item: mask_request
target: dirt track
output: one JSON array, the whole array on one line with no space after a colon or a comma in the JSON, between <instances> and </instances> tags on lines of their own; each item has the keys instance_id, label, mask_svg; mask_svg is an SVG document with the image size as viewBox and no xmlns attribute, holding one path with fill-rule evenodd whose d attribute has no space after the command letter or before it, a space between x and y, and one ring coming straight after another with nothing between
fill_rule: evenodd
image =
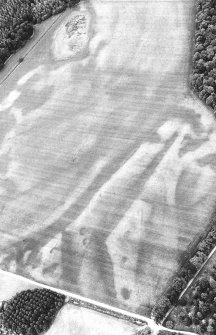
<instances>
[{"instance_id":1,"label":"dirt track","mask_svg":"<svg viewBox=\"0 0 216 335\"><path fill-rule=\"evenodd\" d=\"M83 38L81 46L67 57L57 58L53 51L58 54L58 40L62 55L62 42L59 25L52 29L7 81L1 91L2 146L0 163L1 185L1 263L4 268L52 285L61 287L107 303L134 311L147 312L142 306L151 306L164 289L177 267L180 254L207 225L215 197L216 139L215 122L210 113L191 97L187 87L192 33L193 2L180 0L172 1L138 1L124 2L92 0L88 8L83 5L80 12L73 13L85 16L87 38ZM55 49L52 42L55 35Z\"/></svg>"}]
</instances>

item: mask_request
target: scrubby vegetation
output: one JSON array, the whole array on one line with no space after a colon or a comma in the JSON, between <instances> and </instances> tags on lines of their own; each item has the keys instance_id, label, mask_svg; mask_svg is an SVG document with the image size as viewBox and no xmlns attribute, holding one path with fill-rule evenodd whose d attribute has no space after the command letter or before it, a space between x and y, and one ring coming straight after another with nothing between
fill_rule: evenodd
<instances>
[{"instance_id":1,"label":"scrubby vegetation","mask_svg":"<svg viewBox=\"0 0 216 335\"><path fill-rule=\"evenodd\" d=\"M27 290L17 294L16 296L9 301L3 303L0 312L0 319L1 329L3 333L13 334L32 335L40 334L47 330L50 326L60 308L63 306L65 300L65 296L51 291L47 289L36 289L34 290Z\"/></svg>"},{"instance_id":2,"label":"scrubby vegetation","mask_svg":"<svg viewBox=\"0 0 216 335\"><path fill-rule=\"evenodd\" d=\"M191 79L191 87L195 94L206 104L213 109L216 115L216 0L196 0L195 40L193 58L193 63ZM178 276L174 278L168 290L153 308L152 315L157 322L161 322L171 307L179 304L183 306L186 302L184 298L179 300L180 295L190 281L203 264L212 250L216 245L216 220L213 219L211 231L207 235L198 245L192 257L189 257L179 272ZM172 324L168 321L167 328L172 328ZM190 323L188 316L186 319L186 323Z\"/></svg>"},{"instance_id":3,"label":"scrubby vegetation","mask_svg":"<svg viewBox=\"0 0 216 335\"><path fill-rule=\"evenodd\" d=\"M190 330L194 331L199 334L216 334L216 263L209 272L203 274L192 286L189 293L185 295L185 301L184 305L179 305L177 308L176 313L171 314L170 318L174 318L173 319L178 328L179 327L184 328L184 330ZM171 320L166 322L172 322Z\"/></svg>"},{"instance_id":4,"label":"scrubby vegetation","mask_svg":"<svg viewBox=\"0 0 216 335\"><path fill-rule=\"evenodd\" d=\"M55 15L63 11L68 7L72 7L80 1L78 0L0 0L0 69L3 68L5 62L11 54L13 54L17 49L21 48L32 35L34 30L34 25L43 21L47 19L53 15Z\"/></svg>"},{"instance_id":5,"label":"scrubby vegetation","mask_svg":"<svg viewBox=\"0 0 216 335\"><path fill-rule=\"evenodd\" d=\"M159 335L178 335L178 333L176 332L172 332L164 330L160 330L158 334Z\"/></svg>"},{"instance_id":6,"label":"scrubby vegetation","mask_svg":"<svg viewBox=\"0 0 216 335\"><path fill-rule=\"evenodd\" d=\"M193 69L191 79L191 85L193 90L199 97L203 101L215 111L216 111L216 0L197 0L196 5L196 16L195 39L195 43L193 59Z\"/></svg>"},{"instance_id":7,"label":"scrubby vegetation","mask_svg":"<svg viewBox=\"0 0 216 335\"><path fill-rule=\"evenodd\" d=\"M151 329L149 326L146 326L146 327L142 329L137 331L136 334L137 335L151 335L152 334L152 330Z\"/></svg>"},{"instance_id":8,"label":"scrubby vegetation","mask_svg":"<svg viewBox=\"0 0 216 335\"><path fill-rule=\"evenodd\" d=\"M212 222L212 226L210 230L206 236L199 243L192 257L188 258L188 259L181 268L178 275L172 281L171 285L165 293L159 300L152 310L152 316L156 322L161 322L164 318L171 307L177 304L181 304L182 305L186 304L183 298L179 299L182 292L186 287L188 283L193 277L200 268L205 261L212 250L216 245L216 236L215 217L213 217ZM166 325L167 328L172 328L173 324L169 322Z\"/></svg>"}]
</instances>

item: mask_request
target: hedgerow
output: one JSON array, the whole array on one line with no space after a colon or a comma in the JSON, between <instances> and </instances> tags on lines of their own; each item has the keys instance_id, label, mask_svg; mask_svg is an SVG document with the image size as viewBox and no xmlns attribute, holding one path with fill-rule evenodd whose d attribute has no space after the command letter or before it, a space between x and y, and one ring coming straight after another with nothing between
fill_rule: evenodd
<instances>
[{"instance_id":1,"label":"hedgerow","mask_svg":"<svg viewBox=\"0 0 216 335\"><path fill-rule=\"evenodd\" d=\"M154 307L152 311L152 316L158 323L162 321L171 307L177 304L184 305L188 302L184 302L184 298L179 299L182 292L186 287L188 283L193 277L200 268L207 258L210 253L216 245L216 229L215 224L216 219L213 215L212 221L212 225L210 230L206 236L199 243L194 251L193 256L188 259L181 268L179 272L178 276L174 277L170 286Z\"/></svg>"},{"instance_id":2,"label":"hedgerow","mask_svg":"<svg viewBox=\"0 0 216 335\"><path fill-rule=\"evenodd\" d=\"M193 58L193 66L191 78L191 85L192 89L202 101L214 110L215 113L216 109L216 0L197 0L196 5L196 15L195 38L195 42Z\"/></svg>"},{"instance_id":3,"label":"hedgerow","mask_svg":"<svg viewBox=\"0 0 216 335\"><path fill-rule=\"evenodd\" d=\"M13 53L24 45L28 39L32 36L34 29L34 25L43 21L47 19L53 15L55 15L63 11L68 7L72 7L80 1L78 0L0 0L0 69L3 68L5 62L9 57Z\"/></svg>"},{"instance_id":4,"label":"hedgerow","mask_svg":"<svg viewBox=\"0 0 216 335\"><path fill-rule=\"evenodd\" d=\"M192 71L190 84L193 91L196 95L216 113L216 0L196 0L196 7L195 32L195 40L192 67ZM216 235L215 218L212 219L212 228L205 238L198 244L193 256L187 260L177 276L173 280L169 288L159 300L152 310L152 315L157 322L161 322L165 317L171 306L177 305L185 306L187 303L184 298L179 299L182 292L193 277L203 264L212 250L216 245ZM201 300L205 302L194 321L195 324L199 324L198 319L206 313L208 308L207 304L210 302L216 306L216 297L214 304L212 298L202 293L201 296ZM210 333L214 330L216 333L216 326L209 325L208 327L201 323L201 328L200 333L204 330ZM188 326L192 324L193 320L186 314L184 317L184 323ZM215 321L216 319L216 312L215 315Z\"/></svg>"}]
</instances>

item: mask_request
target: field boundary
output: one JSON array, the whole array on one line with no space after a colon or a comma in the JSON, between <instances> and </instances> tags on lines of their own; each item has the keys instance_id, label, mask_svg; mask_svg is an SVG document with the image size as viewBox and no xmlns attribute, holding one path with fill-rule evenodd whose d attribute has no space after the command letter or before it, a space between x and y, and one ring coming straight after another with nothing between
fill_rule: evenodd
<instances>
[{"instance_id":1,"label":"field boundary","mask_svg":"<svg viewBox=\"0 0 216 335\"><path fill-rule=\"evenodd\" d=\"M103 303L72 293L66 290L56 288L52 286L46 285L31 279L29 279L20 275L0 269L0 274L2 273L12 277L15 279L16 278L39 287L48 289L64 295L66 296L66 304L72 304L77 307L89 309L99 313L103 314L130 322L140 327L140 330L148 326L152 329L152 335L157 335L161 331L167 331L167 332L185 335L198 335L197 333L191 332L181 331L167 328L161 325L156 324L156 322L151 318L146 317L139 314L134 313Z\"/></svg>"},{"instance_id":2,"label":"field boundary","mask_svg":"<svg viewBox=\"0 0 216 335\"><path fill-rule=\"evenodd\" d=\"M62 16L66 11L61 13L53 20L53 21L50 25L35 42L22 56L24 58L30 54L37 45L44 37L50 30L53 26ZM22 63L16 62L15 64L4 77L0 83L0 86L4 84L4 83L14 72L21 64ZM6 66L11 60L12 62L12 58L16 56L19 51L23 49L22 47L21 49L16 51L18 52L8 58L8 62L6 62ZM31 42L31 39L34 39L34 35L35 35L34 33L32 37L28 42L28 43ZM41 28L39 24L38 25L39 29ZM49 22L47 21L43 21L47 23Z\"/></svg>"}]
</instances>

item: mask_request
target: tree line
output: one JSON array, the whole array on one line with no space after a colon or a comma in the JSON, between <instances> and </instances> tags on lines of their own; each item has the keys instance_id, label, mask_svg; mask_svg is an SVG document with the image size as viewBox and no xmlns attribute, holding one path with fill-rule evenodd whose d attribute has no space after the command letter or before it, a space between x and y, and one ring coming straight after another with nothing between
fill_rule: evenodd
<instances>
[{"instance_id":1,"label":"tree line","mask_svg":"<svg viewBox=\"0 0 216 335\"><path fill-rule=\"evenodd\" d=\"M153 308L152 312L152 316L157 323L161 322L170 308L178 304L182 304L184 299L179 299L182 292L186 287L188 283L193 277L200 268L207 258L210 253L216 245L216 216L213 216L211 222L211 226L210 230L204 238L198 244L195 251L194 250L193 256L188 259L180 270L178 276L174 277L170 286L164 294ZM168 324L169 328L173 328L171 324Z\"/></svg>"},{"instance_id":2,"label":"tree line","mask_svg":"<svg viewBox=\"0 0 216 335\"><path fill-rule=\"evenodd\" d=\"M4 64L11 54L15 53L18 49L22 47L32 35L34 31L34 25L43 21L47 19L53 15L55 15L63 11L67 8L76 5L80 0L0 0L0 69L3 68Z\"/></svg>"},{"instance_id":3,"label":"tree line","mask_svg":"<svg viewBox=\"0 0 216 335\"><path fill-rule=\"evenodd\" d=\"M216 111L216 0L197 0L196 5L196 14L195 37L195 44L193 58L193 65L191 79L191 87L192 89L202 101L215 111Z\"/></svg>"}]
</instances>

